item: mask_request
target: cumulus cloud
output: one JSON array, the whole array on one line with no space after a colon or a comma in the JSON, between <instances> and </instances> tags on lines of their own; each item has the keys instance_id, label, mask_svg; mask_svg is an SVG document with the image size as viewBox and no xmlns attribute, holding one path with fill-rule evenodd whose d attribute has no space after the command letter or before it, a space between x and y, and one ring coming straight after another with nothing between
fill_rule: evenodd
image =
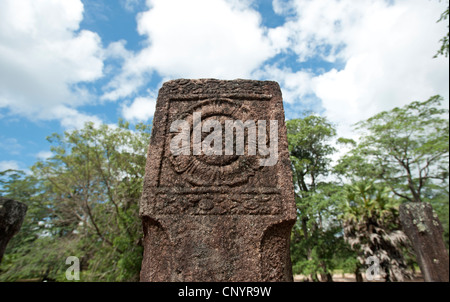
<instances>
[{"instance_id":1,"label":"cumulus cloud","mask_svg":"<svg viewBox=\"0 0 450 302\"><path fill-rule=\"evenodd\" d=\"M0 150L2 150L6 152L11 155L19 155L20 153L24 148L19 142L16 138L12 138L4 137L2 134L0 137Z\"/></svg>"},{"instance_id":2,"label":"cumulus cloud","mask_svg":"<svg viewBox=\"0 0 450 302\"><path fill-rule=\"evenodd\" d=\"M17 161L13 161L14 160L10 161L0 161L0 172L2 171L11 170L18 170L20 169L19 164Z\"/></svg>"},{"instance_id":3,"label":"cumulus cloud","mask_svg":"<svg viewBox=\"0 0 450 302\"><path fill-rule=\"evenodd\" d=\"M351 136L350 125L384 110L389 110L397 106L401 106L416 100L425 100L436 94L441 94L448 100L449 96L448 89L449 74L447 58L432 59L439 46L439 40L447 30L445 23L435 23L447 4L436 1L405 0L393 1L366 0L362 1L344 0L285 1L274 0L274 7L277 13L294 15L278 31L282 32L279 37L289 50L295 53L299 62L304 62L312 59L342 64L343 68L314 74L295 71L283 70L277 67L266 68L266 75L275 75L282 84L282 90L288 92L289 100L299 102L311 92L321 100L325 115L338 125L339 134ZM308 85L307 89L290 84L291 79L298 81L299 85Z\"/></svg>"},{"instance_id":4,"label":"cumulus cloud","mask_svg":"<svg viewBox=\"0 0 450 302\"><path fill-rule=\"evenodd\" d=\"M122 105L122 115L127 121L138 122L145 122L154 115L156 104L156 99L152 97L153 98L145 97L138 97L129 105Z\"/></svg>"},{"instance_id":5,"label":"cumulus cloud","mask_svg":"<svg viewBox=\"0 0 450 302\"><path fill-rule=\"evenodd\" d=\"M39 159L45 160L53 156L53 153L51 151L47 151L43 150L45 151L41 151L36 154L36 157Z\"/></svg>"},{"instance_id":6,"label":"cumulus cloud","mask_svg":"<svg viewBox=\"0 0 450 302\"><path fill-rule=\"evenodd\" d=\"M153 72L157 72L161 77L176 77L199 78L217 77L225 79L246 78L267 59L274 55L275 51L261 24L261 17L258 12L251 8L249 0L244 2L220 0L147 0L148 10L137 15L138 33L147 38L147 46L125 62L122 72L105 87L104 99L116 99L130 95L139 87L143 85Z\"/></svg>"},{"instance_id":7,"label":"cumulus cloud","mask_svg":"<svg viewBox=\"0 0 450 302\"><path fill-rule=\"evenodd\" d=\"M0 0L2 8L0 12L0 108L7 108L10 113L25 116L31 119L58 119L65 128L77 128L86 121L102 122L98 117L78 111L80 106L97 99L84 84L93 82L106 75L111 78L102 88L101 100L134 100L120 105L120 113L129 121L147 121L154 113L155 95L141 97L141 91L151 81L154 74L163 79L182 77L193 78L215 77L224 79L249 78L276 80L282 87L284 99L293 108L305 107L321 109L333 121L339 124L341 136L349 133L349 125L379 112L417 100L423 100L434 94L442 94L448 101L448 58L432 59L447 28L445 22L435 23L447 6L445 1L401 0L392 1L384 0L273 0L274 12L286 17L286 23L275 28L265 28L254 0L147 0L147 10L137 14L137 31L144 39L140 50L128 50L124 40L111 43L107 48L102 48L100 37L95 32L79 29L83 16L82 0ZM122 6L132 11L142 7L142 0L121 0ZM107 58L117 63L105 68L104 63ZM315 66L324 62L328 65L323 70Z\"/></svg>"},{"instance_id":8,"label":"cumulus cloud","mask_svg":"<svg viewBox=\"0 0 450 302\"><path fill-rule=\"evenodd\" d=\"M102 120L96 116L91 115L80 112L78 110L61 105L62 106L57 106L49 110L49 116L53 116L55 119L59 119L62 126L67 129L71 130L72 129L78 129L82 128L86 122L90 122L94 123L94 126L98 126L102 124Z\"/></svg>"},{"instance_id":9,"label":"cumulus cloud","mask_svg":"<svg viewBox=\"0 0 450 302\"><path fill-rule=\"evenodd\" d=\"M198 77L206 76L231 78L248 76L248 74L272 54L268 41L264 39L263 32L260 26L260 15L255 11L248 8L239 10L235 9L224 0L196 0L187 2L182 0L169 1L165 0L150 1L152 8L138 17L138 30L140 34L148 36L151 44L137 59L153 67L163 75Z\"/></svg>"},{"instance_id":10,"label":"cumulus cloud","mask_svg":"<svg viewBox=\"0 0 450 302\"><path fill-rule=\"evenodd\" d=\"M13 114L18 114L33 119L68 119L64 114L70 110L72 118L79 117L90 119L90 116L83 114L74 114L76 107L82 105L91 100L89 93L81 84L99 79L103 74L103 57L100 37L96 33L85 30L79 30L79 25L83 17L83 3L79 0L54 1L50 0L2 0L0 14L0 108L7 108Z\"/></svg>"},{"instance_id":11,"label":"cumulus cloud","mask_svg":"<svg viewBox=\"0 0 450 302\"><path fill-rule=\"evenodd\" d=\"M262 69L255 72L254 76L258 78L267 78L278 82L282 89L284 102L292 104L298 102L305 103L312 96L314 92L312 88L312 80L315 74L309 70L305 70L293 71L289 68L283 68L273 65L267 65Z\"/></svg>"}]
</instances>

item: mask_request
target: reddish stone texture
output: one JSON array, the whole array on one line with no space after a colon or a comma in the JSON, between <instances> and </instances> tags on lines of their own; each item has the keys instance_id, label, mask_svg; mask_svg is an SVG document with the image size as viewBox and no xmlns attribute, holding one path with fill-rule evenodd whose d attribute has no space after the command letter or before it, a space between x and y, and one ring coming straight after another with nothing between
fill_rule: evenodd
<instances>
[{"instance_id":1,"label":"reddish stone texture","mask_svg":"<svg viewBox=\"0 0 450 302\"><path fill-rule=\"evenodd\" d=\"M426 282L449 282L449 256L443 238L443 229L437 215L433 210L431 204L422 202L420 203L406 203L401 205L399 210L400 218L404 231L410 239L413 245L417 260L423 275Z\"/></svg>"},{"instance_id":2,"label":"reddish stone texture","mask_svg":"<svg viewBox=\"0 0 450 302\"><path fill-rule=\"evenodd\" d=\"M164 83L159 92L147 161L143 192L140 208L144 231L144 256L141 272L141 281L292 281L292 274L289 247L290 232L296 218L296 211L281 92L278 83L246 80L223 81L211 79L191 80L181 79ZM169 131L172 122L180 119L192 122L193 112L202 112L202 118L219 120L222 124L225 119L246 121L271 120L278 120L278 161L275 166L259 166L260 155L225 156L219 155L207 158L203 156L185 155L174 156L169 149L170 141L174 134Z\"/></svg>"}]
</instances>

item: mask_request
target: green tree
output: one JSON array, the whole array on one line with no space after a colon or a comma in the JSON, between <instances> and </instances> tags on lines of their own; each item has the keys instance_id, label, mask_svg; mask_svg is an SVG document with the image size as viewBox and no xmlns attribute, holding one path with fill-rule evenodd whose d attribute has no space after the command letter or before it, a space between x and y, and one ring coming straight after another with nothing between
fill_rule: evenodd
<instances>
[{"instance_id":1,"label":"green tree","mask_svg":"<svg viewBox=\"0 0 450 302\"><path fill-rule=\"evenodd\" d=\"M27 204L28 209L20 231L12 238L7 247L5 257L0 267L0 281L29 280L41 281L45 279L57 280L58 271L65 263L55 244L56 240L48 235L49 229L46 224L50 215L49 205L49 201L41 198L42 189L40 181L32 175L28 175L21 171L9 170L0 173L1 195Z\"/></svg>"},{"instance_id":2,"label":"green tree","mask_svg":"<svg viewBox=\"0 0 450 302\"><path fill-rule=\"evenodd\" d=\"M340 159L335 171L352 183L369 182L374 182L378 185L388 187L401 202L419 202L428 201L437 209L437 213L444 226L445 241L448 242L448 213L449 141L449 124L448 115L449 111L441 106L443 99L439 96L434 96L423 102L413 102L401 108L395 108L389 111L382 112L367 120L360 122L356 125L361 135L358 143L351 140L341 139L342 143L350 144L353 149Z\"/></svg>"},{"instance_id":3,"label":"green tree","mask_svg":"<svg viewBox=\"0 0 450 302\"><path fill-rule=\"evenodd\" d=\"M39 191L35 199L44 200L47 215L41 220L45 227L45 233L40 233L32 247L22 253L17 261L13 261L5 274L11 280L23 277L22 272L31 272L26 276L42 278L42 270L34 269L40 260L28 261L26 266L22 267L23 259L31 257L30 252L37 252L33 259L41 259L41 265L49 259L48 255L60 250L59 257L53 257L58 264L50 263L49 279L64 280L65 257L78 256L82 262L81 278L85 281L134 281L138 280L142 256L142 237L141 222L138 216L139 202L141 194L148 144L150 138L149 127L140 124L132 131L127 123L119 122L118 128L105 125L96 127L91 123L86 124L83 129L66 132L62 135L54 134L48 139L52 144L53 156L44 161L36 163L32 168L33 177L38 180ZM41 252L33 250L38 246L43 247Z\"/></svg>"},{"instance_id":4,"label":"green tree","mask_svg":"<svg viewBox=\"0 0 450 302\"><path fill-rule=\"evenodd\" d=\"M336 256L339 254L337 250L343 239L339 234L342 230L342 226L336 218L337 214L340 188L325 181L330 170L331 156L336 150L330 144L336 133L335 128L326 118L314 115L310 115L303 118L287 121L287 133L292 167L298 218L292 234L292 250L295 272L310 275L314 281L318 281L318 273L322 280L332 281L332 272L336 265Z\"/></svg>"},{"instance_id":5,"label":"green tree","mask_svg":"<svg viewBox=\"0 0 450 302\"><path fill-rule=\"evenodd\" d=\"M361 134L360 142L345 156L340 161L337 170L346 176L352 179L362 178L377 179L389 186L395 195L407 201L416 202L423 201L425 188L448 191L449 128L448 109L441 108L442 97L434 96L423 102L413 102L401 108L395 108L390 111L384 111L367 120L358 123L357 128Z\"/></svg>"},{"instance_id":6,"label":"green tree","mask_svg":"<svg viewBox=\"0 0 450 302\"><path fill-rule=\"evenodd\" d=\"M306 226L299 221L294 226L291 238L291 257L294 265L293 267L294 273L309 276L314 281L319 281L318 275L322 281L332 281L332 274L334 270L338 269L348 272L354 272L356 263L356 254L349 247L344 240L343 235L343 226L340 218L341 210L340 204L344 198L342 187L331 183L321 183L316 189L316 191L307 198L302 199L299 203L302 210L298 212L299 217L308 217ZM302 228L306 227L306 231Z\"/></svg>"},{"instance_id":7,"label":"green tree","mask_svg":"<svg viewBox=\"0 0 450 302\"><path fill-rule=\"evenodd\" d=\"M398 199L391 198L389 188L374 184L373 182L362 181L355 184L346 186L346 202L343 209L344 231L345 240L349 243L352 249L357 253L360 266L368 269L369 263L366 262L369 257L375 257L379 263L381 276L387 281L403 281L411 276L407 269L407 265L403 255L403 249L408 247L409 242L407 237L401 229L398 217L398 207L400 203Z\"/></svg>"}]
</instances>

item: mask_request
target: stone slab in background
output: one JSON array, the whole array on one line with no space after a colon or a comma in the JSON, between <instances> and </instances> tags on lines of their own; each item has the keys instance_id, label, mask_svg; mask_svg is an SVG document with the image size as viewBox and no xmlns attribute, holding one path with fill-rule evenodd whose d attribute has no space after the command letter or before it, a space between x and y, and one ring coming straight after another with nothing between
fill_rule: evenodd
<instances>
[{"instance_id":1,"label":"stone slab in background","mask_svg":"<svg viewBox=\"0 0 450 302\"><path fill-rule=\"evenodd\" d=\"M11 239L20 229L27 211L27 206L23 203L13 200L1 197L0 198L0 263L2 259L6 248L8 243Z\"/></svg>"},{"instance_id":2,"label":"stone slab in background","mask_svg":"<svg viewBox=\"0 0 450 302\"><path fill-rule=\"evenodd\" d=\"M416 257L424 278L425 282L449 282L449 256L443 238L443 229L437 215L433 210L431 204L427 203L415 203L409 202L401 205L399 210L401 223L405 232L412 242Z\"/></svg>"}]
</instances>

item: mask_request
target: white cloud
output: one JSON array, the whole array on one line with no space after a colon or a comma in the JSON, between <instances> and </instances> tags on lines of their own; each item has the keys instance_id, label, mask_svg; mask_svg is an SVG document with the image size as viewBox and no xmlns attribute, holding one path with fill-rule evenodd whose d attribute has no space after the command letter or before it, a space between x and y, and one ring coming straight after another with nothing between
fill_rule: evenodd
<instances>
[{"instance_id":1,"label":"white cloud","mask_svg":"<svg viewBox=\"0 0 450 302\"><path fill-rule=\"evenodd\" d=\"M349 29L358 22L360 15L360 11L368 7L369 2L364 0L358 1L346 1L302 0L287 1L273 0L275 13L284 14L291 14L295 13L295 18L292 18L281 27L290 34L282 34L284 44L288 44L290 49L296 53L299 61L304 62L311 58L316 56L328 61L334 61L343 41L343 35L347 34ZM276 30L282 32L281 28Z\"/></svg>"},{"instance_id":2,"label":"white cloud","mask_svg":"<svg viewBox=\"0 0 450 302\"><path fill-rule=\"evenodd\" d=\"M251 73L261 65L265 60L274 55L275 51L265 33L265 29L261 25L261 18L258 12L252 9L249 1L242 2L221 0L148 0L149 10L139 14L137 18L138 33L147 37L147 46L124 64L122 73L106 86L106 92L103 99L113 99L130 95L145 83L145 75L148 79L155 70L162 77L208 78L213 77L229 79L250 77Z\"/></svg>"},{"instance_id":3,"label":"white cloud","mask_svg":"<svg viewBox=\"0 0 450 302\"><path fill-rule=\"evenodd\" d=\"M49 110L49 117L54 117L55 119L59 119L62 126L67 129L78 129L83 128L86 122L92 122L95 126L99 126L102 122L98 117L91 115L82 113L75 109L64 106L57 106Z\"/></svg>"},{"instance_id":4,"label":"white cloud","mask_svg":"<svg viewBox=\"0 0 450 302\"><path fill-rule=\"evenodd\" d=\"M106 49L104 51L105 56L112 58L125 60L129 59L133 56L132 52L126 49L126 43L128 43L124 40L120 40L115 42L110 43Z\"/></svg>"},{"instance_id":5,"label":"white cloud","mask_svg":"<svg viewBox=\"0 0 450 302\"><path fill-rule=\"evenodd\" d=\"M136 93L139 87L143 86L149 78L149 75L146 80L146 73L138 71L136 72L123 71L117 75L104 87L105 93L101 97L102 100L110 100L115 101L121 98L126 97L132 95Z\"/></svg>"},{"instance_id":6,"label":"white cloud","mask_svg":"<svg viewBox=\"0 0 450 302\"><path fill-rule=\"evenodd\" d=\"M131 12L135 11L135 9L143 3L144 3L144 0L120 0L121 5L128 11Z\"/></svg>"},{"instance_id":7,"label":"white cloud","mask_svg":"<svg viewBox=\"0 0 450 302\"><path fill-rule=\"evenodd\" d=\"M85 30L78 31L83 17L83 5L80 0L53 1L49 0L1 0L0 19L0 107L8 108L12 114L18 114L33 119L66 119L64 115L57 115L64 108L68 111L75 111L77 107L91 100L88 91L76 86L81 83L93 81L103 76L103 57L100 37L96 33Z\"/></svg>"},{"instance_id":8,"label":"white cloud","mask_svg":"<svg viewBox=\"0 0 450 302\"><path fill-rule=\"evenodd\" d=\"M237 9L225 1L221 0L195 0L191 1L177 0L154 0L149 2L152 8L138 16L138 32L142 35L148 35L150 46L138 56L137 61L156 69L162 75L193 77L222 77L227 78L246 77L266 59L273 54L269 42L264 37L264 33L260 26L260 16L256 11L246 8Z\"/></svg>"},{"instance_id":9,"label":"white cloud","mask_svg":"<svg viewBox=\"0 0 450 302\"><path fill-rule=\"evenodd\" d=\"M45 160L53 156L53 153L50 151L49 151L43 150L45 151L41 151L36 154L36 157L39 159Z\"/></svg>"},{"instance_id":10,"label":"white cloud","mask_svg":"<svg viewBox=\"0 0 450 302\"><path fill-rule=\"evenodd\" d=\"M17 161L10 160L12 161L0 161L0 171L5 171L10 169L13 170L20 170L19 165Z\"/></svg>"},{"instance_id":11,"label":"white cloud","mask_svg":"<svg viewBox=\"0 0 450 302\"><path fill-rule=\"evenodd\" d=\"M1 135L0 138L0 150L3 150L7 152L8 154L13 155L19 155L24 148L19 142L16 138L8 138Z\"/></svg>"},{"instance_id":12,"label":"white cloud","mask_svg":"<svg viewBox=\"0 0 450 302\"><path fill-rule=\"evenodd\" d=\"M130 106L124 105L122 107L122 114L125 120L135 122L145 122L154 115L156 104L156 98L137 97Z\"/></svg>"},{"instance_id":13,"label":"white cloud","mask_svg":"<svg viewBox=\"0 0 450 302\"><path fill-rule=\"evenodd\" d=\"M288 98L298 101L305 97L305 92L311 92L321 99L326 115L334 122L338 124L339 135L352 136L351 124L367 118L381 111L404 105L416 100L425 100L436 94L442 94L447 101L449 97L448 83L449 79L448 59L441 57L437 59L432 58L439 48L439 40L447 31L446 23L435 23L447 5L436 1L407 0L391 1L367 0L362 1L344 0L335 0L293 1L289 2L274 0L277 13L296 13L295 17L283 25L281 38L296 55L299 61L306 61L312 58L343 63L344 68L340 70L333 69L327 72L309 77L301 72L291 72L284 70L278 70L283 92L287 91ZM309 89L299 88L289 84L289 79L296 79L300 85L308 85ZM276 71L271 73L277 75Z\"/></svg>"},{"instance_id":14,"label":"white cloud","mask_svg":"<svg viewBox=\"0 0 450 302\"><path fill-rule=\"evenodd\" d=\"M277 81L282 89L284 102L293 104L291 103L300 102L305 103L307 100L314 92L312 89L312 81L314 74L307 70L300 70L295 72L288 68L280 68L276 66L272 65L264 66L264 69L258 71L253 74L258 78L266 78L272 80Z\"/></svg>"},{"instance_id":15,"label":"white cloud","mask_svg":"<svg viewBox=\"0 0 450 302\"><path fill-rule=\"evenodd\" d=\"M392 1L374 0L273 0L275 12L289 17L284 25L270 29L263 26L253 0L147 0L148 10L137 15L137 31L146 39L141 50L136 52L127 50L125 41L112 42L106 49L102 49L100 36L93 32L79 29L83 16L82 0L0 0L0 108L8 108L10 113L43 120L58 119L64 127L72 128L79 127L86 121L102 122L98 117L76 110L82 105L94 100L88 89L83 89L83 83L92 82L107 74L113 77L103 88L102 100L117 100L126 97L134 102L121 105L121 114L130 121L146 121L154 114L154 96L139 98L140 89L150 82L153 72L165 79L180 77L193 78L215 77L224 79L251 78L277 80L282 87L284 100L289 103L308 104L321 100L327 116L340 125L340 135L350 134L349 125L379 112L417 100L423 100L434 94L442 94L448 101L448 58L431 59L439 47L439 40L447 30L447 23L435 23L446 6L445 1L401 0ZM343 68L324 71L293 67L305 62L311 67L322 60L338 64ZM282 67L284 58L264 66L263 64L280 52L295 56L300 64L286 64L292 68ZM110 58L123 63L118 74L115 67L104 68L104 58ZM133 11L142 3L137 0L121 0L123 6Z\"/></svg>"},{"instance_id":16,"label":"white cloud","mask_svg":"<svg viewBox=\"0 0 450 302\"><path fill-rule=\"evenodd\" d=\"M291 33L288 27L284 26L280 26L278 27L269 29L268 32L268 37L272 45L273 49L279 52L283 50L285 50L290 46L289 37Z\"/></svg>"}]
</instances>

